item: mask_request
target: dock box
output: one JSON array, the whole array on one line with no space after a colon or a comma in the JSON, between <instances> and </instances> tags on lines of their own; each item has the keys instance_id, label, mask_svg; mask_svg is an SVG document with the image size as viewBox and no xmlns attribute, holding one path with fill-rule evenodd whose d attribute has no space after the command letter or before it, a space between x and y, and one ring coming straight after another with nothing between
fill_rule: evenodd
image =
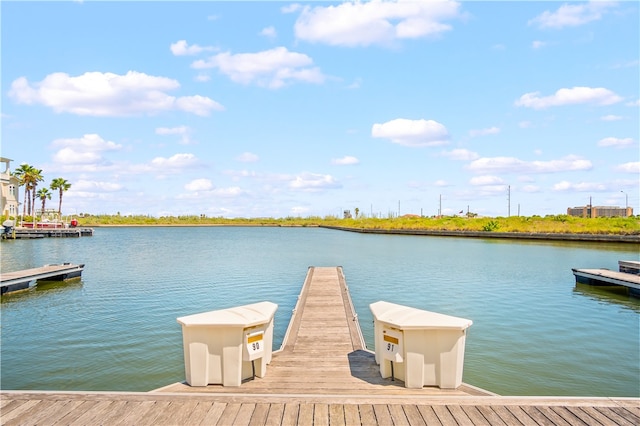
<instances>
[{"instance_id":1,"label":"dock box","mask_svg":"<svg viewBox=\"0 0 640 426\"><path fill-rule=\"evenodd\" d=\"M262 302L221 310L213 311L176 318L182 326L186 382L191 386L206 386L210 384L221 384L225 386L240 386L243 380L256 376L264 377L266 373L266 365L271 363L273 338L273 319L277 308L276 304L269 302Z\"/></svg>"},{"instance_id":2,"label":"dock box","mask_svg":"<svg viewBox=\"0 0 640 426\"><path fill-rule=\"evenodd\" d=\"M425 386L437 386L444 389L455 389L462 384L466 329L473 324L471 320L455 317L381 301L369 305L374 318L375 358L380 367L380 373L383 378L391 377L403 380L406 388L421 388Z\"/></svg>"}]
</instances>

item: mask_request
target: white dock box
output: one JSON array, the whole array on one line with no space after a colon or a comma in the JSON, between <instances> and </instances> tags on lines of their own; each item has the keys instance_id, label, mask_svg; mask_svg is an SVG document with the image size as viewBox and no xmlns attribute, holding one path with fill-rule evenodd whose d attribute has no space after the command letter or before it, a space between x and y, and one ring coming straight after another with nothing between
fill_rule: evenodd
<instances>
[{"instance_id":1,"label":"white dock box","mask_svg":"<svg viewBox=\"0 0 640 426\"><path fill-rule=\"evenodd\" d=\"M473 324L471 320L455 317L381 301L369 305L374 318L375 358L380 367L381 377L386 378L393 376L404 381L406 388L421 388L425 386L436 386L447 389L454 389L462 384L466 329Z\"/></svg>"},{"instance_id":2,"label":"white dock box","mask_svg":"<svg viewBox=\"0 0 640 426\"><path fill-rule=\"evenodd\" d=\"M270 363L272 355L273 333L273 319L277 308L276 304L269 302L262 302L221 310L208 312L177 318L178 323L182 325L186 382L192 386L206 386L210 384L221 384L225 386L240 386L243 380L255 376L264 377L266 373L266 365Z\"/></svg>"}]
</instances>

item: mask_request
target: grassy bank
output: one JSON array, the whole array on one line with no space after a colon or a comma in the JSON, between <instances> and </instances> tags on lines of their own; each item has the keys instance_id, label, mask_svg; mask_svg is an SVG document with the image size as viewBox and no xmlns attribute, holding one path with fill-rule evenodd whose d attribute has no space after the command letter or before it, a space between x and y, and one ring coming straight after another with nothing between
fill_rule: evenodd
<instances>
[{"instance_id":1,"label":"grassy bank","mask_svg":"<svg viewBox=\"0 0 640 426\"><path fill-rule=\"evenodd\" d=\"M478 218L452 217L431 218L427 217L406 217L382 219L371 218L341 219L329 216L323 218L319 217L253 218L232 218L188 216L166 217L103 215L92 215L78 219L80 226L245 226L334 226L354 228L390 230L396 229L492 232L582 234L640 235L640 217L617 218L580 218L564 215L550 216Z\"/></svg>"}]
</instances>

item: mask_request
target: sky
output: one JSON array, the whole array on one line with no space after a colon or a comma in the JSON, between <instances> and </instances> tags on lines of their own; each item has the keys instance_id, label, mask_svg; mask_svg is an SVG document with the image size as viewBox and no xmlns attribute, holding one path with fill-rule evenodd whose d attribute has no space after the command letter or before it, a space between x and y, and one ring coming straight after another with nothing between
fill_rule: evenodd
<instances>
[{"instance_id":1,"label":"sky","mask_svg":"<svg viewBox=\"0 0 640 426\"><path fill-rule=\"evenodd\" d=\"M1 155L12 160L12 170L25 163L42 170L45 188L55 178L65 178L72 186L63 196L63 214L109 214L162 216L197 215L226 218L341 216L344 210L382 218L400 215L452 215L470 212L489 217L566 214L568 206L629 206L640 214L640 151L639 2L590 2L372 1L366 2L206 1L184 2L117 1L51 2L5 1L0 2L1 32ZM57 208L57 193L48 204Z\"/></svg>"}]
</instances>

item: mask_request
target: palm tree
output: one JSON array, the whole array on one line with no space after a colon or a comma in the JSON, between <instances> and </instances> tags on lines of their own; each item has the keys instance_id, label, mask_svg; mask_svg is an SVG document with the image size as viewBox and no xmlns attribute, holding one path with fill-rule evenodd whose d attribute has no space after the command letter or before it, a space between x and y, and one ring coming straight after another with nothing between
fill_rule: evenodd
<instances>
[{"instance_id":1,"label":"palm tree","mask_svg":"<svg viewBox=\"0 0 640 426\"><path fill-rule=\"evenodd\" d=\"M29 180L31 187L31 195L32 199L31 206L31 216L35 218L35 209L36 191L38 183L44 180L41 169L31 168L29 175Z\"/></svg>"},{"instance_id":2,"label":"palm tree","mask_svg":"<svg viewBox=\"0 0 640 426\"><path fill-rule=\"evenodd\" d=\"M59 204L58 213L61 217L61 209L63 193L64 192L70 189L71 185L68 181L62 178L56 178L52 180L50 187L53 190L59 190Z\"/></svg>"},{"instance_id":3,"label":"palm tree","mask_svg":"<svg viewBox=\"0 0 640 426\"><path fill-rule=\"evenodd\" d=\"M37 193L37 197L41 200L42 203L41 216L44 215L45 209L45 204L47 199L51 199L52 195L46 187L45 188L41 188Z\"/></svg>"},{"instance_id":4,"label":"palm tree","mask_svg":"<svg viewBox=\"0 0 640 426\"><path fill-rule=\"evenodd\" d=\"M35 168L26 163L22 163L19 167L15 169L13 173L15 177L19 179L19 185L24 187L23 215L26 216L27 210L27 203L28 205L28 211L31 212L31 197L30 193L31 189L31 177L32 171Z\"/></svg>"}]
</instances>

